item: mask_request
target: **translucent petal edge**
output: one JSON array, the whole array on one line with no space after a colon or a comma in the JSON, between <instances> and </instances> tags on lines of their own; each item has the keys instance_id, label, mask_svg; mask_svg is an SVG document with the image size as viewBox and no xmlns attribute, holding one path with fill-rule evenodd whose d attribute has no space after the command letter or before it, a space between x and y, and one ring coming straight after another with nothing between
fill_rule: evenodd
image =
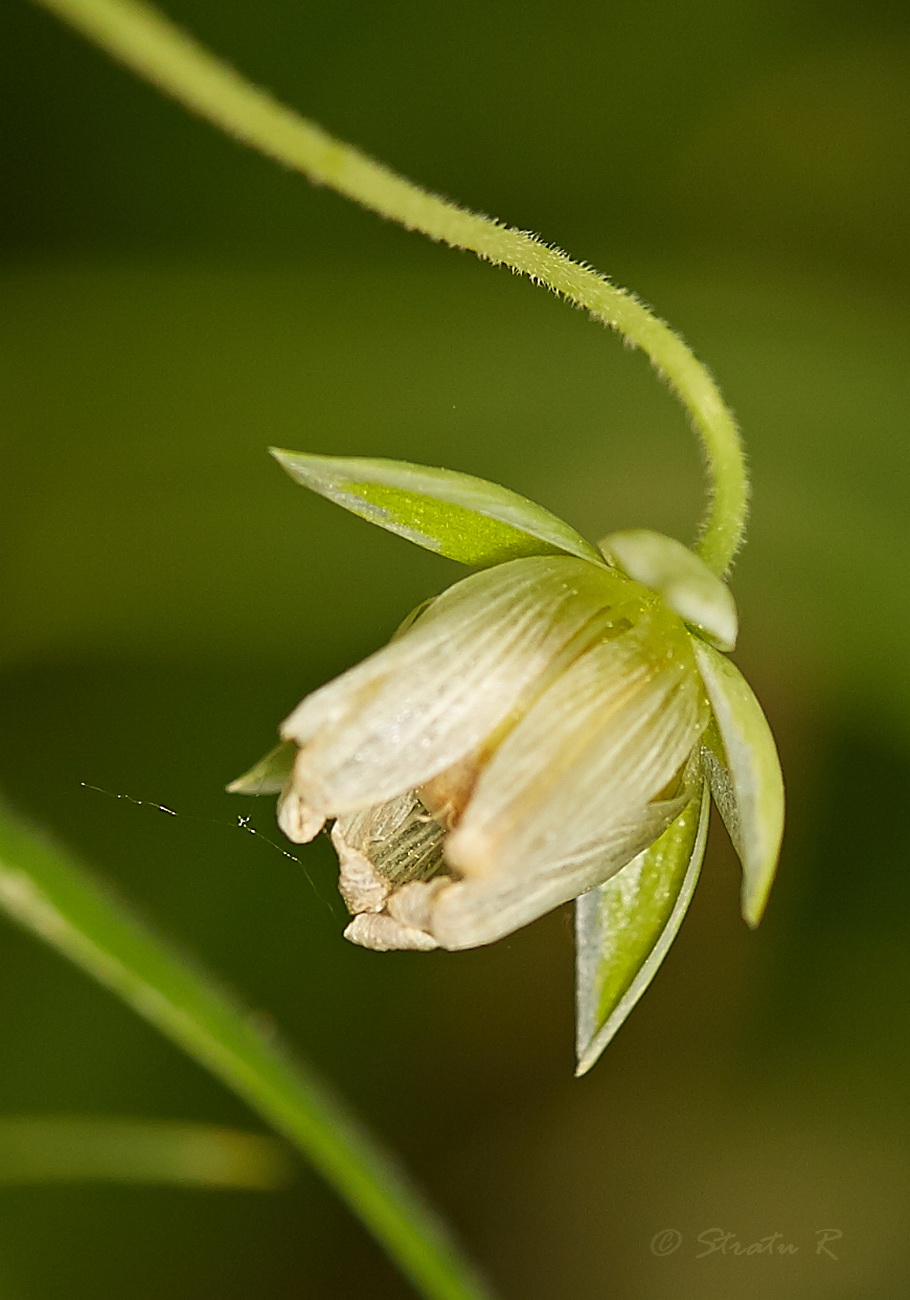
<instances>
[{"instance_id":1,"label":"translucent petal edge","mask_svg":"<svg viewBox=\"0 0 910 1300\"><path fill-rule=\"evenodd\" d=\"M280 793L293 767L297 746L293 741L284 741L270 751L251 768L226 786L227 792L249 795L267 795Z\"/></svg>"},{"instance_id":2,"label":"translucent petal edge","mask_svg":"<svg viewBox=\"0 0 910 1300\"><path fill-rule=\"evenodd\" d=\"M712 792L743 866L742 915L753 929L761 921L775 873L783 834L785 801L783 779L775 742L763 710L744 677L730 661L706 644L695 644L695 655L710 701L723 753L708 753L706 767Z\"/></svg>"},{"instance_id":3,"label":"translucent petal edge","mask_svg":"<svg viewBox=\"0 0 910 1300\"><path fill-rule=\"evenodd\" d=\"M590 1070L647 989L678 931L692 897L704 857L710 813L707 782L703 782L701 794L687 806L682 816L695 804L699 807L694 838L680 837L678 856L668 861L666 876L678 872L685 853L685 871L670 912L655 928L654 942L644 960L605 1021L598 1027L594 1025L599 998L592 986L597 967L597 958L591 959L590 946L598 938L589 934L592 918L599 925L599 913L604 893L620 888L618 875L576 900L577 986L577 1078ZM639 856L645 860L674 832L678 820L651 847Z\"/></svg>"},{"instance_id":4,"label":"translucent petal edge","mask_svg":"<svg viewBox=\"0 0 910 1300\"><path fill-rule=\"evenodd\" d=\"M495 483L455 471L381 458L345 458L313 455L270 447L270 453L294 480L359 516L432 551L479 569L522 556L565 553L602 565L601 553L563 521L537 504Z\"/></svg>"}]
</instances>

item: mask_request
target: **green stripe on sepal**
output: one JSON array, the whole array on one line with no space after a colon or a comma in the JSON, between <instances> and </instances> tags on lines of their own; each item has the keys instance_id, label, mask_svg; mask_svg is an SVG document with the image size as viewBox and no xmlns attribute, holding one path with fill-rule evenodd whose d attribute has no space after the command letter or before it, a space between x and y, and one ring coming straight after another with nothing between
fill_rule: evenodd
<instances>
[{"instance_id":1,"label":"green stripe on sepal","mask_svg":"<svg viewBox=\"0 0 910 1300\"><path fill-rule=\"evenodd\" d=\"M692 643L713 711L715 725L704 735L704 762L713 795L743 866L742 913L748 925L755 927L762 917L776 869L784 823L784 787L777 751L770 728L756 697L738 669L727 658L704 643Z\"/></svg>"},{"instance_id":2,"label":"green stripe on sepal","mask_svg":"<svg viewBox=\"0 0 910 1300\"><path fill-rule=\"evenodd\" d=\"M578 1063L576 1073L580 1077L591 1068L647 988L676 935L694 891L704 855L710 811L707 783L703 783L701 791L657 840L609 880L576 900L576 1039Z\"/></svg>"},{"instance_id":3,"label":"green stripe on sepal","mask_svg":"<svg viewBox=\"0 0 910 1300\"><path fill-rule=\"evenodd\" d=\"M598 550L552 513L500 485L462 473L386 459L358 459L315 456L270 447L271 454L296 481L363 518L400 535L428 549L475 568L484 568L510 560L536 555L569 554L603 565Z\"/></svg>"},{"instance_id":4,"label":"green stripe on sepal","mask_svg":"<svg viewBox=\"0 0 910 1300\"><path fill-rule=\"evenodd\" d=\"M249 770L233 781L226 788L227 792L249 795L266 795L280 793L292 770L297 750L296 744L292 741L284 741L274 748Z\"/></svg>"}]
</instances>

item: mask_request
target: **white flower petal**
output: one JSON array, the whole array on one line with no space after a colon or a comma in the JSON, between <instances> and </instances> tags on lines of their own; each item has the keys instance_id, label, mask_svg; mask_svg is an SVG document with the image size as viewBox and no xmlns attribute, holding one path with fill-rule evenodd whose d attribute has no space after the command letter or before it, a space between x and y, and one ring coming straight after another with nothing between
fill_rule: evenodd
<instances>
[{"instance_id":1,"label":"white flower petal","mask_svg":"<svg viewBox=\"0 0 910 1300\"><path fill-rule=\"evenodd\" d=\"M743 866L742 910L745 921L754 928L761 919L776 869L784 823L784 785L775 743L762 709L744 678L729 660L705 644L696 647L697 660L710 699L722 745L722 756L706 746L704 757L713 795Z\"/></svg>"},{"instance_id":2,"label":"white flower petal","mask_svg":"<svg viewBox=\"0 0 910 1300\"><path fill-rule=\"evenodd\" d=\"M339 891L350 913L354 915L365 912L378 913L383 910L391 888L389 884L377 871L375 867L361 850L348 845L339 831L339 825L336 821L331 837L339 858Z\"/></svg>"},{"instance_id":3,"label":"white flower petal","mask_svg":"<svg viewBox=\"0 0 910 1300\"><path fill-rule=\"evenodd\" d=\"M603 855L609 844L619 867L643 847L635 835L635 820L680 772L707 721L707 712L687 633L672 616L656 610L630 632L590 647L544 691L483 768L464 817L445 845L446 860L468 878L481 878L519 868L529 883L539 872L547 876L557 862L565 869ZM624 854L615 837L623 826L630 849ZM658 825L652 839L665 828Z\"/></svg>"},{"instance_id":4,"label":"white flower petal","mask_svg":"<svg viewBox=\"0 0 910 1300\"><path fill-rule=\"evenodd\" d=\"M547 868L530 875L517 866L484 879L452 880L442 877L427 884L413 883L389 898L389 911L412 927L426 931L442 949L459 950L488 944L539 918L547 912L599 884L621 869L631 858L655 840L684 807L685 799L658 802L639 810L627 821L616 825L586 857L577 854L568 860L552 859Z\"/></svg>"},{"instance_id":5,"label":"white flower petal","mask_svg":"<svg viewBox=\"0 0 910 1300\"><path fill-rule=\"evenodd\" d=\"M283 724L282 735L302 746L293 777L307 804L331 816L383 802L424 783L476 747L504 720L559 653L602 609L640 589L620 575L571 557L534 557L510 562L466 578L441 595L403 635L356 667L306 698Z\"/></svg>"},{"instance_id":6,"label":"white flower petal","mask_svg":"<svg viewBox=\"0 0 910 1300\"><path fill-rule=\"evenodd\" d=\"M402 924L390 916L382 914L378 915L364 913L355 916L344 932L344 937L357 945L377 951L407 950L430 951L437 947L435 941L425 933Z\"/></svg>"},{"instance_id":7,"label":"white flower petal","mask_svg":"<svg viewBox=\"0 0 910 1300\"><path fill-rule=\"evenodd\" d=\"M278 824L283 833L294 843L303 844L311 842L322 829L326 820L325 816L308 806L289 781L283 790L278 802L277 813Z\"/></svg>"}]
</instances>

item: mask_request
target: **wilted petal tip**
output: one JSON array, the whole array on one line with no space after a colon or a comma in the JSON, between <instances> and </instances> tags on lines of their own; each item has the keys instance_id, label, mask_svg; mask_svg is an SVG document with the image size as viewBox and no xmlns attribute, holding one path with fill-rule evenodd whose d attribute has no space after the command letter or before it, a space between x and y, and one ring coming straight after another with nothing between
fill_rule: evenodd
<instances>
[{"instance_id":1,"label":"wilted petal tip","mask_svg":"<svg viewBox=\"0 0 910 1300\"><path fill-rule=\"evenodd\" d=\"M385 914L372 914L364 913L354 917L344 932L344 937L354 944L376 951L432 951L438 947L436 941L426 933L408 926Z\"/></svg>"}]
</instances>

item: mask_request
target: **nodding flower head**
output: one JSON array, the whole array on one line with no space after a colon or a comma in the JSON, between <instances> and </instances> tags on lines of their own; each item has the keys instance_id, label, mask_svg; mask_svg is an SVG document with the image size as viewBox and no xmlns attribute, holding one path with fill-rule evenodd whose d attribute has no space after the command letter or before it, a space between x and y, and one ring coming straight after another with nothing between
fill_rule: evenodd
<instances>
[{"instance_id":1,"label":"nodding flower head","mask_svg":"<svg viewBox=\"0 0 910 1300\"><path fill-rule=\"evenodd\" d=\"M329 817L341 863L341 892L355 916L347 937L371 948L466 948L491 942L609 878L664 831L693 795L690 761L709 717L705 693L683 623L654 594L620 574L569 556L520 558L468 577L445 592L388 646L303 701L280 729L299 749L280 804L279 823L292 840L309 840Z\"/></svg>"},{"instance_id":2,"label":"nodding flower head","mask_svg":"<svg viewBox=\"0 0 910 1300\"><path fill-rule=\"evenodd\" d=\"M579 1058L586 1069L640 995L679 925L702 859L710 784L744 863L744 914L753 925L760 917L773 874L782 823L781 784L771 735L748 686L721 652L735 642L737 615L727 588L683 545L649 531L614 534L596 551L546 512L479 480L385 462L346 462L281 454L294 476L371 519L428 545L455 522L462 551L485 528L486 566L427 603L384 648L305 698L281 725L281 747L229 788L249 793L280 789L278 824L295 843L310 842L328 822L340 862L340 890L352 917L345 937L374 950L464 949L493 942L568 900L578 899Z\"/></svg>"}]
</instances>

